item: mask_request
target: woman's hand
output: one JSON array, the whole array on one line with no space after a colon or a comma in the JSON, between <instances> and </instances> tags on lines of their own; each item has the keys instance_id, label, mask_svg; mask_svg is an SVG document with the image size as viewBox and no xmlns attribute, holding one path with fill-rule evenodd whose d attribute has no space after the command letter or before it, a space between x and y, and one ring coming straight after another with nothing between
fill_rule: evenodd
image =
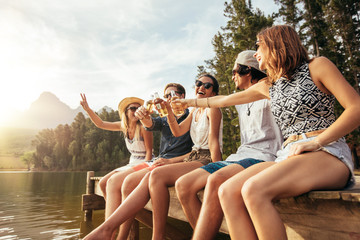
<instances>
[{"instance_id":1,"label":"woman's hand","mask_svg":"<svg viewBox=\"0 0 360 240\"><path fill-rule=\"evenodd\" d=\"M80 94L80 95L82 99L80 102L80 104L86 112L89 110L90 110L90 108L87 102L85 94L81 93Z\"/></svg>"},{"instance_id":2,"label":"woman's hand","mask_svg":"<svg viewBox=\"0 0 360 240\"><path fill-rule=\"evenodd\" d=\"M167 159L161 158L159 158L153 162L152 166L160 166L165 165L169 163L169 160Z\"/></svg>"},{"instance_id":3,"label":"woman's hand","mask_svg":"<svg viewBox=\"0 0 360 240\"><path fill-rule=\"evenodd\" d=\"M298 155L305 152L317 151L322 148L322 147L319 142L314 139L314 140L309 141L300 143L297 143L293 144L290 148L289 157L293 156Z\"/></svg>"},{"instance_id":4,"label":"woman's hand","mask_svg":"<svg viewBox=\"0 0 360 240\"><path fill-rule=\"evenodd\" d=\"M134 114L137 119L142 120L145 118L146 119L150 119L150 114L148 110L143 106L141 106L136 110L135 114Z\"/></svg>"},{"instance_id":5,"label":"woman's hand","mask_svg":"<svg viewBox=\"0 0 360 240\"><path fill-rule=\"evenodd\" d=\"M171 106L174 112L181 111L188 108L188 103L187 99L176 99L171 101Z\"/></svg>"}]
</instances>

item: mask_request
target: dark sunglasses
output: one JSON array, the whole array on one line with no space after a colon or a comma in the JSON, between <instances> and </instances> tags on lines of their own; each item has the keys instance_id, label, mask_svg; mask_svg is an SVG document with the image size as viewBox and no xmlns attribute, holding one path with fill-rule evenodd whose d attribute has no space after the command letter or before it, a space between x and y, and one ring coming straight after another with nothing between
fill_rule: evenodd
<instances>
[{"instance_id":1,"label":"dark sunglasses","mask_svg":"<svg viewBox=\"0 0 360 240\"><path fill-rule=\"evenodd\" d=\"M255 51L257 51L259 47L259 41L256 41L255 44Z\"/></svg>"},{"instance_id":2,"label":"dark sunglasses","mask_svg":"<svg viewBox=\"0 0 360 240\"><path fill-rule=\"evenodd\" d=\"M169 94L165 94L163 97L165 98L163 99L166 99L172 96L171 95L170 93ZM182 93L183 92L175 91L176 94L181 95Z\"/></svg>"},{"instance_id":3,"label":"dark sunglasses","mask_svg":"<svg viewBox=\"0 0 360 240\"><path fill-rule=\"evenodd\" d=\"M210 89L208 88L215 86L213 84L208 82L204 83L202 81L196 80L195 83L196 88L197 87L201 87L203 84L205 89Z\"/></svg>"},{"instance_id":4,"label":"dark sunglasses","mask_svg":"<svg viewBox=\"0 0 360 240\"><path fill-rule=\"evenodd\" d=\"M140 107L131 106L133 107L129 107L125 110L132 110L130 111L134 112Z\"/></svg>"}]
</instances>

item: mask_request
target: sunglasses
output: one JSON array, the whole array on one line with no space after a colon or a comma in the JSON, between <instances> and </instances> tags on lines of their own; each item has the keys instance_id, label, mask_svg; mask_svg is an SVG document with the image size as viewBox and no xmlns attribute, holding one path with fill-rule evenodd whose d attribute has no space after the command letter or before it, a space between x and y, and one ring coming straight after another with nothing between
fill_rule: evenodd
<instances>
[{"instance_id":1,"label":"sunglasses","mask_svg":"<svg viewBox=\"0 0 360 240\"><path fill-rule=\"evenodd\" d=\"M197 87L201 87L203 84L205 89L210 89L208 88L215 86L213 84L208 82L204 83L202 81L196 80L195 83L196 88Z\"/></svg>"},{"instance_id":2,"label":"sunglasses","mask_svg":"<svg viewBox=\"0 0 360 240\"><path fill-rule=\"evenodd\" d=\"M134 112L140 107L131 106L133 107L129 107L125 110L132 110L130 111Z\"/></svg>"},{"instance_id":3,"label":"sunglasses","mask_svg":"<svg viewBox=\"0 0 360 240\"><path fill-rule=\"evenodd\" d=\"M259 47L259 41L256 41L255 44L255 51L257 51Z\"/></svg>"},{"instance_id":4,"label":"sunglasses","mask_svg":"<svg viewBox=\"0 0 360 240\"><path fill-rule=\"evenodd\" d=\"M170 93L169 94L165 94L163 97L165 98L163 99L166 99L172 96L171 95ZM182 93L183 92L175 91L176 94L181 95Z\"/></svg>"}]
</instances>

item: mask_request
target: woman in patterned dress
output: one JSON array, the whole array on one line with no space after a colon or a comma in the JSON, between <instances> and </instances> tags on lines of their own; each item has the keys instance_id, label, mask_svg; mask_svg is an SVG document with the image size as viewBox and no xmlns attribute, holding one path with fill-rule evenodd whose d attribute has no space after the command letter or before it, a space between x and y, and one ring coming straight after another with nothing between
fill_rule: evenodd
<instances>
[{"instance_id":1,"label":"woman in patterned dress","mask_svg":"<svg viewBox=\"0 0 360 240\"><path fill-rule=\"evenodd\" d=\"M266 98L270 99L272 111L284 137L284 144L282 149L278 152L276 161L257 164L248 168L225 182L219 189L219 197L229 229L231 239L287 239L285 228L279 214L271 201L283 198L297 196L312 190L321 189L340 189L352 184L354 180L352 159L350 151L343 137L360 125L360 97L345 79L333 63L325 57L317 57L310 60L306 51L294 29L286 24L265 29L258 34L257 51L254 56L258 60L260 68L267 71L268 79L253 86L245 91L226 96L218 96L201 100L187 99L178 101L188 106L200 106L221 107L242 104ZM336 120L334 112L334 101L335 97L344 108L343 113Z\"/></svg>"}]
</instances>

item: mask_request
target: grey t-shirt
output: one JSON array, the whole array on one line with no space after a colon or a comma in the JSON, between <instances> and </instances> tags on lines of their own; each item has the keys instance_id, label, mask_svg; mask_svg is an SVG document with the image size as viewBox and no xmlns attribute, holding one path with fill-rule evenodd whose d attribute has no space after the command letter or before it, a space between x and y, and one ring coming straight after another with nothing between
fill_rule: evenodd
<instances>
[{"instance_id":1,"label":"grey t-shirt","mask_svg":"<svg viewBox=\"0 0 360 240\"><path fill-rule=\"evenodd\" d=\"M283 142L283 138L280 130L274 119L270 109L270 101L265 99L250 103L235 106L238 112L239 118L241 142L241 145L238 149L236 154L231 154L225 161L237 161L246 158L253 158L266 161L274 161L276 157L276 153L281 147ZM248 116L248 109L250 113Z\"/></svg>"}]
</instances>

